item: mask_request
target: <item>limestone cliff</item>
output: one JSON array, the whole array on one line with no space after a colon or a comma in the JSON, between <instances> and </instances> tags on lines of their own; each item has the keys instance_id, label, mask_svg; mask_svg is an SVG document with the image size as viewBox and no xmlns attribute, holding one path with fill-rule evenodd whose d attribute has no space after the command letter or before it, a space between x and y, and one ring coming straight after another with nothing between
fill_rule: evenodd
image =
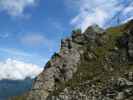
<instances>
[{"instance_id":1,"label":"limestone cliff","mask_svg":"<svg viewBox=\"0 0 133 100\"><path fill-rule=\"evenodd\" d=\"M15 97L11 100L133 100L133 19L127 23L119 26L110 28L106 30L101 29L96 24L90 27L82 34L80 30L76 30L72 32L72 36L61 41L61 47L59 52L54 54L48 62L44 68L43 72L35 79L32 90L28 93L23 96Z\"/></svg>"}]
</instances>

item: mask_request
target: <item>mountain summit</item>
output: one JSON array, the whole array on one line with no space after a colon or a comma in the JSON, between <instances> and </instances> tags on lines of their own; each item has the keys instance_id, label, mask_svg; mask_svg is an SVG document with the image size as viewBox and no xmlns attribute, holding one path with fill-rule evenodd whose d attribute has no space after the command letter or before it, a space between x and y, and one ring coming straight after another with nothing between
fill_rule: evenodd
<instances>
[{"instance_id":1,"label":"mountain summit","mask_svg":"<svg viewBox=\"0 0 133 100\"><path fill-rule=\"evenodd\" d=\"M87 30L83 33L78 29L73 31L71 37L61 40L61 47L59 52L54 54L45 66L43 71L35 80L31 91L23 95L24 96L13 97L12 100L133 100L133 19L127 23L116 27L112 27L104 30L96 25L87 28Z\"/></svg>"}]
</instances>

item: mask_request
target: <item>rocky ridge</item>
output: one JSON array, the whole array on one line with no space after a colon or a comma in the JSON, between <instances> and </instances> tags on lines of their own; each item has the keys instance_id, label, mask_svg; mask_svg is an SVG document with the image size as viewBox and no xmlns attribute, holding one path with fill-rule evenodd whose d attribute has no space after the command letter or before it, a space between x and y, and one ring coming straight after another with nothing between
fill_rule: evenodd
<instances>
[{"instance_id":1,"label":"rocky ridge","mask_svg":"<svg viewBox=\"0 0 133 100\"><path fill-rule=\"evenodd\" d=\"M35 80L31 91L25 95L19 97L15 97L11 100L133 100L133 19L126 24L104 30L100 28L96 25L89 27L83 34L80 30L76 30L72 32L72 36L61 41L61 47L59 52L54 54L51 58L46 65L43 71Z\"/></svg>"}]
</instances>

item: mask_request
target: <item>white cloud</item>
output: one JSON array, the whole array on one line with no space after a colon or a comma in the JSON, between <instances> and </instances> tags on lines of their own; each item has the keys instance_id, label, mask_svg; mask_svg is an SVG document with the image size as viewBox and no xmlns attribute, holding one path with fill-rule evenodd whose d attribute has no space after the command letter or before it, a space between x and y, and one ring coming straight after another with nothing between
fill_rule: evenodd
<instances>
[{"instance_id":1,"label":"white cloud","mask_svg":"<svg viewBox=\"0 0 133 100\"><path fill-rule=\"evenodd\" d=\"M121 22L124 23L125 23L133 19L133 16L128 18L125 20Z\"/></svg>"},{"instance_id":2,"label":"white cloud","mask_svg":"<svg viewBox=\"0 0 133 100\"><path fill-rule=\"evenodd\" d=\"M28 34L22 37L21 36L21 41L22 43L27 45L34 46L40 45L46 42L47 41L47 37L46 39L43 35L35 33L35 35L33 32L32 34Z\"/></svg>"},{"instance_id":3,"label":"white cloud","mask_svg":"<svg viewBox=\"0 0 133 100\"><path fill-rule=\"evenodd\" d=\"M32 62L30 63L34 62L34 63L39 65L40 66L44 66L42 65L46 64L47 60L48 62L49 57L46 57L42 55L40 55L37 53L29 51L31 52L27 51L25 51L15 48L0 48L0 54L1 54L3 59L11 58L12 59L16 59L20 61L28 62ZM36 60L37 57L39 60Z\"/></svg>"},{"instance_id":4,"label":"white cloud","mask_svg":"<svg viewBox=\"0 0 133 100\"><path fill-rule=\"evenodd\" d=\"M43 46L50 50L51 51L52 51L53 45L54 44L52 40L49 39L43 35L38 33L29 33L31 34L27 34L23 36L20 38L20 42L24 45L30 46L33 47Z\"/></svg>"},{"instance_id":5,"label":"white cloud","mask_svg":"<svg viewBox=\"0 0 133 100\"><path fill-rule=\"evenodd\" d=\"M124 14L128 13L132 11L133 11L133 6L131 6L129 7L124 10Z\"/></svg>"},{"instance_id":6,"label":"white cloud","mask_svg":"<svg viewBox=\"0 0 133 100\"><path fill-rule=\"evenodd\" d=\"M17 80L22 80L28 77L33 78L39 74L41 73L42 69L43 68L39 68L37 65L25 63L24 62L11 59L8 59L4 62L0 62L0 80L4 79Z\"/></svg>"},{"instance_id":7,"label":"white cloud","mask_svg":"<svg viewBox=\"0 0 133 100\"><path fill-rule=\"evenodd\" d=\"M29 53L27 53L23 51L21 51L15 48L0 48L0 52L9 53L7 54L18 56L23 56L27 57L34 56Z\"/></svg>"},{"instance_id":8,"label":"white cloud","mask_svg":"<svg viewBox=\"0 0 133 100\"><path fill-rule=\"evenodd\" d=\"M71 1L69 0L69 7L71 3L72 4L76 4L74 6L72 5L78 13L71 21L70 24L76 27L80 28L84 31L87 27L93 24L97 24L101 26L102 27L106 27L106 23L107 23L111 20L112 22L112 18L124 8L126 4L124 3L126 2L122 3L122 0L79 0ZM132 11L133 10L131 6L130 8L126 8L125 11L127 13ZM133 16L133 14L131 15L130 16L130 17ZM122 14L122 18L123 20L123 16ZM124 20L126 20L125 18ZM74 2L76 3L73 3Z\"/></svg>"},{"instance_id":9,"label":"white cloud","mask_svg":"<svg viewBox=\"0 0 133 100\"><path fill-rule=\"evenodd\" d=\"M23 13L26 7L32 6L35 5L35 4L37 0L0 0L0 8L2 11L6 11L9 15L14 16L18 16L23 15Z\"/></svg>"},{"instance_id":10,"label":"white cloud","mask_svg":"<svg viewBox=\"0 0 133 100\"><path fill-rule=\"evenodd\" d=\"M132 13L133 11L133 3L131 3L128 7L124 9L123 14L125 14L125 15L129 13Z\"/></svg>"},{"instance_id":11,"label":"white cloud","mask_svg":"<svg viewBox=\"0 0 133 100\"><path fill-rule=\"evenodd\" d=\"M100 9L95 9L95 13L91 13L84 11L84 13L83 11L81 15L77 16L72 20L71 24L77 24L76 28L77 27L79 27L83 30L84 30L89 26L93 24L98 24L102 27L104 24L103 23L104 19L105 21L108 16L105 11L99 10Z\"/></svg>"}]
</instances>

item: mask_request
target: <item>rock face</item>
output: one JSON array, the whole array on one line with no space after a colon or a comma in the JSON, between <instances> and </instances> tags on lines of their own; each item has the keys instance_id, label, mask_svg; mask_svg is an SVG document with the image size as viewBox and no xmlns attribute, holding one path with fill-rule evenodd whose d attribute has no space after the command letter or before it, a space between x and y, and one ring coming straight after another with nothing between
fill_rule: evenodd
<instances>
[{"instance_id":1,"label":"rock face","mask_svg":"<svg viewBox=\"0 0 133 100\"><path fill-rule=\"evenodd\" d=\"M132 20L127 23L123 25L105 30L101 29L96 25L90 27L83 33L80 31L74 31L71 37L61 40L61 45L60 52L54 54L46 65L43 72L35 79L32 89L30 92L23 96L13 98L12 100L133 100L133 22Z\"/></svg>"}]
</instances>

